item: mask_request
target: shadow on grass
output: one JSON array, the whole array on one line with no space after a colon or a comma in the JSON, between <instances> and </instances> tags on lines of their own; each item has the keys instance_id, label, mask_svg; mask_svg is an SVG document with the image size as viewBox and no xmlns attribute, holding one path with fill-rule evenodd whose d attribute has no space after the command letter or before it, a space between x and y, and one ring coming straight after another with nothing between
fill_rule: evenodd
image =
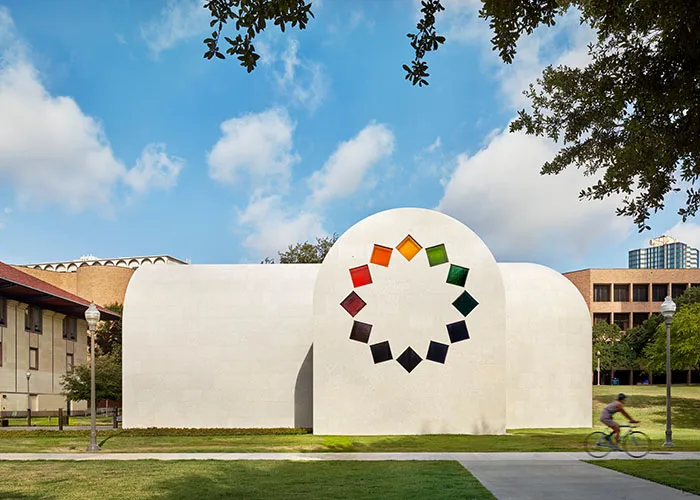
<instances>
[{"instance_id":1,"label":"shadow on grass","mask_svg":"<svg viewBox=\"0 0 700 500\"><path fill-rule=\"evenodd\" d=\"M0 488L0 499L25 500L52 500L56 498L56 497L52 495L48 495L44 493L29 494L25 493L19 493L13 490L7 490Z\"/></svg>"},{"instance_id":2,"label":"shadow on grass","mask_svg":"<svg viewBox=\"0 0 700 500\"><path fill-rule=\"evenodd\" d=\"M677 397L672 395L672 419L674 426L692 429L700 429L700 400L686 397ZM660 425L664 424L666 419L665 410L666 401L665 396L650 396L634 395L628 404L629 410L634 417L634 410L646 411L650 418L652 422ZM594 401L603 405L610 402L610 396L595 396Z\"/></svg>"},{"instance_id":3,"label":"shadow on grass","mask_svg":"<svg viewBox=\"0 0 700 500\"><path fill-rule=\"evenodd\" d=\"M159 500L182 500L194 498L213 500L236 498L256 499L261 498L307 499L316 498L353 499L393 499L418 498L444 499L457 498L493 498L474 477L456 462L375 462L371 463L322 461L309 463L269 461L261 462L216 463L207 461L206 473L190 469L184 474L158 482L151 489Z\"/></svg>"}]
</instances>

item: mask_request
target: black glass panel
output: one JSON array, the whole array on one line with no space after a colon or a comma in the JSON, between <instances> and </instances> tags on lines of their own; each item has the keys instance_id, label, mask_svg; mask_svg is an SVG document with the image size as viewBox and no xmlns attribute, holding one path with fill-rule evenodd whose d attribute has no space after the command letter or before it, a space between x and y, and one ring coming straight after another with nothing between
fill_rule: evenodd
<instances>
[{"instance_id":1,"label":"black glass panel","mask_svg":"<svg viewBox=\"0 0 700 500\"><path fill-rule=\"evenodd\" d=\"M350 336L350 339L360 342L364 343L368 343L372 327L373 325L357 321L354 321Z\"/></svg>"},{"instance_id":2,"label":"black glass panel","mask_svg":"<svg viewBox=\"0 0 700 500\"><path fill-rule=\"evenodd\" d=\"M409 373L423 360L412 348L408 347L397 359L397 362Z\"/></svg>"},{"instance_id":3,"label":"black glass panel","mask_svg":"<svg viewBox=\"0 0 700 500\"><path fill-rule=\"evenodd\" d=\"M452 343L469 339L469 335L465 321L458 322L447 325L448 334Z\"/></svg>"},{"instance_id":4,"label":"black glass panel","mask_svg":"<svg viewBox=\"0 0 700 500\"><path fill-rule=\"evenodd\" d=\"M429 347L427 355L427 359L431 361L445 364L446 357L448 350L448 345L433 341L431 341Z\"/></svg>"},{"instance_id":5,"label":"black glass panel","mask_svg":"<svg viewBox=\"0 0 700 500\"><path fill-rule=\"evenodd\" d=\"M373 359L375 364L387 361L393 359L389 343L388 340L380 343L376 344L370 346L372 354Z\"/></svg>"}]
</instances>

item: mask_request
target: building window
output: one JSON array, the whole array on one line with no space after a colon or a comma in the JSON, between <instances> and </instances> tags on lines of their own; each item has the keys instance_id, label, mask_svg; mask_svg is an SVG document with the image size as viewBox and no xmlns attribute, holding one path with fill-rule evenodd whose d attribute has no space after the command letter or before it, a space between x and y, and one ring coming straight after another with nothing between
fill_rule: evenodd
<instances>
[{"instance_id":1,"label":"building window","mask_svg":"<svg viewBox=\"0 0 700 500\"><path fill-rule=\"evenodd\" d=\"M634 284L633 287L633 302L649 302L649 284Z\"/></svg>"},{"instance_id":2,"label":"building window","mask_svg":"<svg viewBox=\"0 0 700 500\"><path fill-rule=\"evenodd\" d=\"M74 368L74 354L70 353L72 354L66 354L66 373L72 373Z\"/></svg>"},{"instance_id":3,"label":"building window","mask_svg":"<svg viewBox=\"0 0 700 500\"><path fill-rule=\"evenodd\" d=\"M652 284L652 302L663 302L668 292L668 284Z\"/></svg>"},{"instance_id":4,"label":"building window","mask_svg":"<svg viewBox=\"0 0 700 500\"><path fill-rule=\"evenodd\" d=\"M688 285L684 284L672 284L671 289L671 295L674 299L678 297L684 293Z\"/></svg>"},{"instance_id":5,"label":"building window","mask_svg":"<svg viewBox=\"0 0 700 500\"><path fill-rule=\"evenodd\" d=\"M610 313L594 313L593 317L594 323L599 323L601 322L610 323Z\"/></svg>"},{"instance_id":6,"label":"building window","mask_svg":"<svg viewBox=\"0 0 700 500\"><path fill-rule=\"evenodd\" d=\"M622 331L626 331L629 327L629 313L614 313L614 322Z\"/></svg>"},{"instance_id":7,"label":"building window","mask_svg":"<svg viewBox=\"0 0 700 500\"><path fill-rule=\"evenodd\" d=\"M594 302L610 302L610 285L606 285L594 284Z\"/></svg>"},{"instance_id":8,"label":"building window","mask_svg":"<svg viewBox=\"0 0 700 500\"><path fill-rule=\"evenodd\" d=\"M42 309L36 306L29 306L25 311L25 330L31 332L38 333L42 333L42 319L43 313Z\"/></svg>"},{"instance_id":9,"label":"building window","mask_svg":"<svg viewBox=\"0 0 700 500\"><path fill-rule=\"evenodd\" d=\"M0 296L0 326L6 326L7 322L7 303L6 299L2 296Z\"/></svg>"},{"instance_id":10,"label":"building window","mask_svg":"<svg viewBox=\"0 0 700 500\"><path fill-rule=\"evenodd\" d=\"M39 350L38 348L30 347L29 350L29 369L32 370L38 370L39 368Z\"/></svg>"},{"instance_id":11,"label":"building window","mask_svg":"<svg viewBox=\"0 0 700 500\"><path fill-rule=\"evenodd\" d=\"M629 284L625 284L621 285L614 285L614 302L629 302Z\"/></svg>"},{"instance_id":12,"label":"building window","mask_svg":"<svg viewBox=\"0 0 700 500\"><path fill-rule=\"evenodd\" d=\"M76 341L77 337L77 319L73 317L66 317L63 321L63 339L74 341Z\"/></svg>"},{"instance_id":13,"label":"building window","mask_svg":"<svg viewBox=\"0 0 700 500\"><path fill-rule=\"evenodd\" d=\"M633 327L637 327L642 325L649 317L649 313L633 313Z\"/></svg>"}]
</instances>

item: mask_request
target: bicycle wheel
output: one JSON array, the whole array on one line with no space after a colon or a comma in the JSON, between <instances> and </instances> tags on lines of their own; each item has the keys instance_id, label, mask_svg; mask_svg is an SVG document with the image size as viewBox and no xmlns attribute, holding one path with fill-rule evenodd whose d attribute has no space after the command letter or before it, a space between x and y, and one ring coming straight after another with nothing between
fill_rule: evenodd
<instances>
[{"instance_id":1,"label":"bicycle wheel","mask_svg":"<svg viewBox=\"0 0 700 500\"><path fill-rule=\"evenodd\" d=\"M594 458L603 458L612 450L611 445L606 439L607 434L601 431L597 431L590 434L585 438L584 445L586 452Z\"/></svg>"},{"instance_id":2,"label":"bicycle wheel","mask_svg":"<svg viewBox=\"0 0 700 500\"><path fill-rule=\"evenodd\" d=\"M641 458L647 455L651 450L651 440L646 434L640 431L633 431L625 436L621 443L622 449L630 456L634 458Z\"/></svg>"}]
</instances>

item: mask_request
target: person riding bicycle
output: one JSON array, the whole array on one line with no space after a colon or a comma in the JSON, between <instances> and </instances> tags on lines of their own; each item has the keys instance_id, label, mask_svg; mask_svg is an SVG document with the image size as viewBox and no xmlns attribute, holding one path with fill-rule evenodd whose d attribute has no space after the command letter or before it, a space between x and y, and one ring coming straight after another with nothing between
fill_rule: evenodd
<instances>
[{"instance_id":1,"label":"person riding bicycle","mask_svg":"<svg viewBox=\"0 0 700 500\"><path fill-rule=\"evenodd\" d=\"M613 418L614 414L618 412L628 419L630 423L640 423L631 417L624 408L624 403L626 399L625 394L620 393L617 397L616 401L614 401L605 406L600 416L600 421L602 422L613 430L614 439L612 442L614 446L617 450L620 437L620 427Z\"/></svg>"}]
</instances>

